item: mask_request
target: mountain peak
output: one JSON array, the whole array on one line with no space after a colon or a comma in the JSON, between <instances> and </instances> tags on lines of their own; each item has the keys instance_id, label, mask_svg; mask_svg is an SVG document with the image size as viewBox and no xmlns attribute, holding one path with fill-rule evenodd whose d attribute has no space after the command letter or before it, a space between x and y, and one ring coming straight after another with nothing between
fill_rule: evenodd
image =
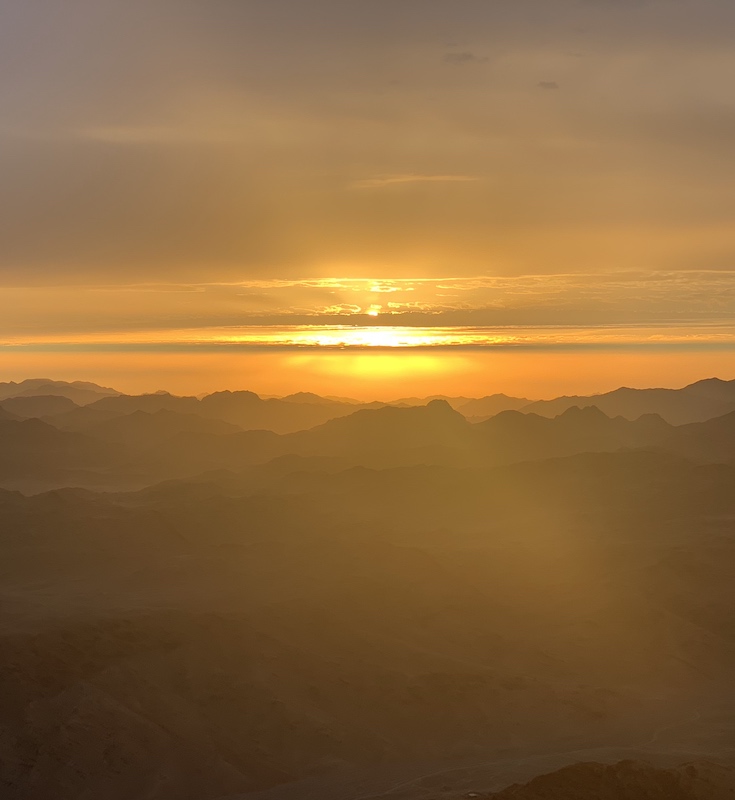
<instances>
[{"instance_id":1,"label":"mountain peak","mask_svg":"<svg viewBox=\"0 0 735 800\"><path fill-rule=\"evenodd\" d=\"M300 403L323 405L330 405L340 401L331 400L311 392L305 392L297 392L280 398L283 402Z\"/></svg>"},{"instance_id":2,"label":"mountain peak","mask_svg":"<svg viewBox=\"0 0 735 800\"><path fill-rule=\"evenodd\" d=\"M596 405L591 405L579 406L575 405L570 407L560 414L558 418L573 419L585 419L589 420L596 419L606 419L610 418Z\"/></svg>"},{"instance_id":3,"label":"mountain peak","mask_svg":"<svg viewBox=\"0 0 735 800\"><path fill-rule=\"evenodd\" d=\"M230 390L221 390L223 391L214 392L206 395L201 399L205 400L213 398L226 398L230 397L235 398L243 398L260 400L261 398L254 392L247 390L238 390L234 391Z\"/></svg>"},{"instance_id":4,"label":"mountain peak","mask_svg":"<svg viewBox=\"0 0 735 800\"><path fill-rule=\"evenodd\" d=\"M426 409L430 409L434 412L456 414L450 403L443 399L434 399L425 405Z\"/></svg>"}]
</instances>

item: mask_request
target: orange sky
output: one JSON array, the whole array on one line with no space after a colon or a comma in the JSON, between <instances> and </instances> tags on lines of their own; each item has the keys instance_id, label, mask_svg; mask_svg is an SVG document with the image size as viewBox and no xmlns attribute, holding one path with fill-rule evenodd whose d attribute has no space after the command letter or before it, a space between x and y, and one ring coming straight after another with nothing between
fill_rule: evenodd
<instances>
[{"instance_id":1,"label":"orange sky","mask_svg":"<svg viewBox=\"0 0 735 800\"><path fill-rule=\"evenodd\" d=\"M234 354L82 353L0 353L0 370L5 380L21 380L30 375L66 380L90 380L133 394L165 389L178 394L196 394L227 389L249 389L263 395L285 395L297 390L369 400L389 400L401 397L440 394L459 396L483 396L499 392L536 399L549 398L565 394L585 394L608 391L623 385L645 388L653 386L679 387L711 375L735 380L735 352L659 353L624 352L615 354L583 353L477 353L455 352L438 355L380 351L376 353L244 353Z\"/></svg>"},{"instance_id":2,"label":"orange sky","mask_svg":"<svg viewBox=\"0 0 735 800\"><path fill-rule=\"evenodd\" d=\"M727 378L735 304L735 81L735 7L730 0L570 0L345 2L340 0L145 1L8 3L0 35L0 380L38 375L101 380L116 386L201 391L232 385L272 394L307 389L343 394L487 393L498 390L535 396L657 382L675 386L710 374ZM445 348L430 352L321 354L287 351L294 329L318 331L356 327L347 345L385 344L386 328L443 332ZM201 344L234 339L258 342L226 356ZM497 342L532 348L522 353L493 349ZM567 353L562 346L600 344L606 347ZM471 353L462 337L475 330ZM182 352L162 352L179 341Z\"/></svg>"}]
</instances>

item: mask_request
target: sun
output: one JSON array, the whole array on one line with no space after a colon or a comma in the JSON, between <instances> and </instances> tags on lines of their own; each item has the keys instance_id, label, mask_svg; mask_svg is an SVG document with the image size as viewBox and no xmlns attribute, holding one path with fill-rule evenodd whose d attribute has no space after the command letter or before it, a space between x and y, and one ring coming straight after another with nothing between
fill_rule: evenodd
<instances>
[{"instance_id":1,"label":"sun","mask_svg":"<svg viewBox=\"0 0 735 800\"><path fill-rule=\"evenodd\" d=\"M345 327L314 331L299 332L298 343L304 345L316 345L324 347L355 348L409 348L419 346L424 346L439 343L432 331L405 327L374 327L364 326L355 328Z\"/></svg>"},{"instance_id":2,"label":"sun","mask_svg":"<svg viewBox=\"0 0 735 800\"><path fill-rule=\"evenodd\" d=\"M411 381L446 379L471 372L473 362L464 355L453 354L449 357L426 352L407 352L403 350L378 349L371 351L366 348L362 350L346 350L321 353L306 352L289 354L284 357L289 372L296 374L305 374L314 379L336 386L346 379L351 382L354 390L366 396L375 391L400 395Z\"/></svg>"}]
</instances>

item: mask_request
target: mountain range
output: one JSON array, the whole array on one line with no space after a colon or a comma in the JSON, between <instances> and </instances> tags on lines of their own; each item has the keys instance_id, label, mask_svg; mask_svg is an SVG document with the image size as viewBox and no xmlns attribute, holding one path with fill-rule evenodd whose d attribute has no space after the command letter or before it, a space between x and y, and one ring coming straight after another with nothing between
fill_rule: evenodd
<instances>
[{"instance_id":1,"label":"mountain range","mask_svg":"<svg viewBox=\"0 0 735 800\"><path fill-rule=\"evenodd\" d=\"M311 428L281 435L268 430L244 430L233 422L244 406L275 402L258 400L257 396L223 393L200 400L160 394L139 397L117 396L50 417L23 419L9 411L0 421L0 486L35 491L69 485L103 488L135 488L174 478L183 478L218 469L237 470L285 456L340 459L343 466L389 467L415 465L467 467L491 466L592 452L650 449L703 462L728 463L735 460L735 411L703 422L672 426L656 414L646 414L633 421L620 417L610 418L595 406L571 407L554 419L517 411L505 411L480 423L471 423L444 400L433 400L424 406L360 408Z\"/></svg>"},{"instance_id":2,"label":"mountain range","mask_svg":"<svg viewBox=\"0 0 735 800\"><path fill-rule=\"evenodd\" d=\"M735 412L675 425L658 413L611 416L597 405L572 405L553 417L523 409L507 409L479 422L461 412L465 398L368 405L302 394L276 400L238 391L184 399L162 392L143 396L107 394L83 406L62 394L18 395L0 405L0 795L9 800L298 800L455 800L466 797L530 800L585 797L664 800L721 800L732 795L735 725L731 680L735 664L735 491ZM692 395L724 398L730 384L702 382ZM250 429L248 420L266 419L281 430Z\"/></svg>"},{"instance_id":3,"label":"mountain range","mask_svg":"<svg viewBox=\"0 0 735 800\"><path fill-rule=\"evenodd\" d=\"M482 800L587 800L591 798L598 800L704 800L725 800L735 795L735 771L706 763L690 763L674 769L657 769L648 764L629 761L623 761L616 764L581 763L536 778L524 785L514 785L502 791L483 796Z\"/></svg>"},{"instance_id":4,"label":"mountain range","mask_svg":"<svg viewBox=\"0 0 735 800\"><path fill-rule=\"evenodd\" d=\"M348 415L359 409L389 406L402 407L422 406L434 400L443 400L472 422L480 422L505 411L512 410L553 418L574 407L583 408L595 406L610 417L620 416L633 421L646 414L657 414L673 426L704 421L735 411L735 382L711 378L677 389L640 389L622 388L600 395L561 397L551 400L534 401L497 394L479 398L440 396L403 398L390 402L363 402L346 398L324 397L308 392L300 392L280 398L262 398L250 391L218 392L200 397L178 397L162 391L151 394L131 396L88 382L68 382L34 379L16 383L0 383L0 409L21 417L53 418L55 426L82 431L87 425L138 411L150 413L165 410L194 414L231 423L245 429L267 429L279 433L288 433L313 427L334 418Z\"/></svg>"}]
</instances>

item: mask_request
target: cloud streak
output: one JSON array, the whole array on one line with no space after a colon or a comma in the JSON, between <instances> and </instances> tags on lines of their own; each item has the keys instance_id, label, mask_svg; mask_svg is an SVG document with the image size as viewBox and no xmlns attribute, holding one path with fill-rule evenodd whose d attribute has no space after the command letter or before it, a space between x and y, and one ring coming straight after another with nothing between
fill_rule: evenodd
<instances>
[{"instance_id":1,"label":"cloud streak","mask_svg":"<svg viewBox=\"0 0 735 800\"><path fill-rule=\"evenodd\" d=\"M410 174L403 174L384 175L358 180L353 183L352 187L356 189L380 189L399 185L414 184L455 183L472 183L481 180L479 176L450 174Z\"/></svg>"},{"instance_id":2,"label":"cloud streak","mask_svg":"<svg viewBox=\"0 0 735 800\"><path fill-rule=\"evenodd\" d=\"M31 287L0 290L0 342L10 345L57 341L76 336L87 338L103 334L125 341L147 331L193 332L212 329L304 326L451 327L516 328L520 326L628 326L689 329L704 326L727 326L735 316L735 271L668 272L634 271L604 274L575 274L416 279L364 278L242 281L231 283L66 287Z\"/></svg>"},{"instance_id":3,"label":"cloud streak","mask_svg":"<svg viewBox=\"0 0 735 800\"><path fill-rule=\"evenodd\" d=\"M474 53L467 51L460 52L449 52L444 55L443 59L445 63L455 66L464 66L473 64L484 63L490 60L486 57L477 57Z\"/></svg>"},{"instance_id":4,"label":"cloud streak","mask_svg":"<svg viewBox=\"0 0 735 800\"><path fill-rule=\"evenodd\" d=\"M548 0L503 3L408 0L398 3L346 3L335 0L206 3L178 0L133 3L74 0L61 14L53 0L14 4L0 27L0 175L0 286L226 282L373 275L389 277L582 272L607 273L629 267L650 270L732 269L734 264L735 92L733 87L735 7L724 0L587 2L560 0L549 15Z\"/></svg>"}]
</instances>

